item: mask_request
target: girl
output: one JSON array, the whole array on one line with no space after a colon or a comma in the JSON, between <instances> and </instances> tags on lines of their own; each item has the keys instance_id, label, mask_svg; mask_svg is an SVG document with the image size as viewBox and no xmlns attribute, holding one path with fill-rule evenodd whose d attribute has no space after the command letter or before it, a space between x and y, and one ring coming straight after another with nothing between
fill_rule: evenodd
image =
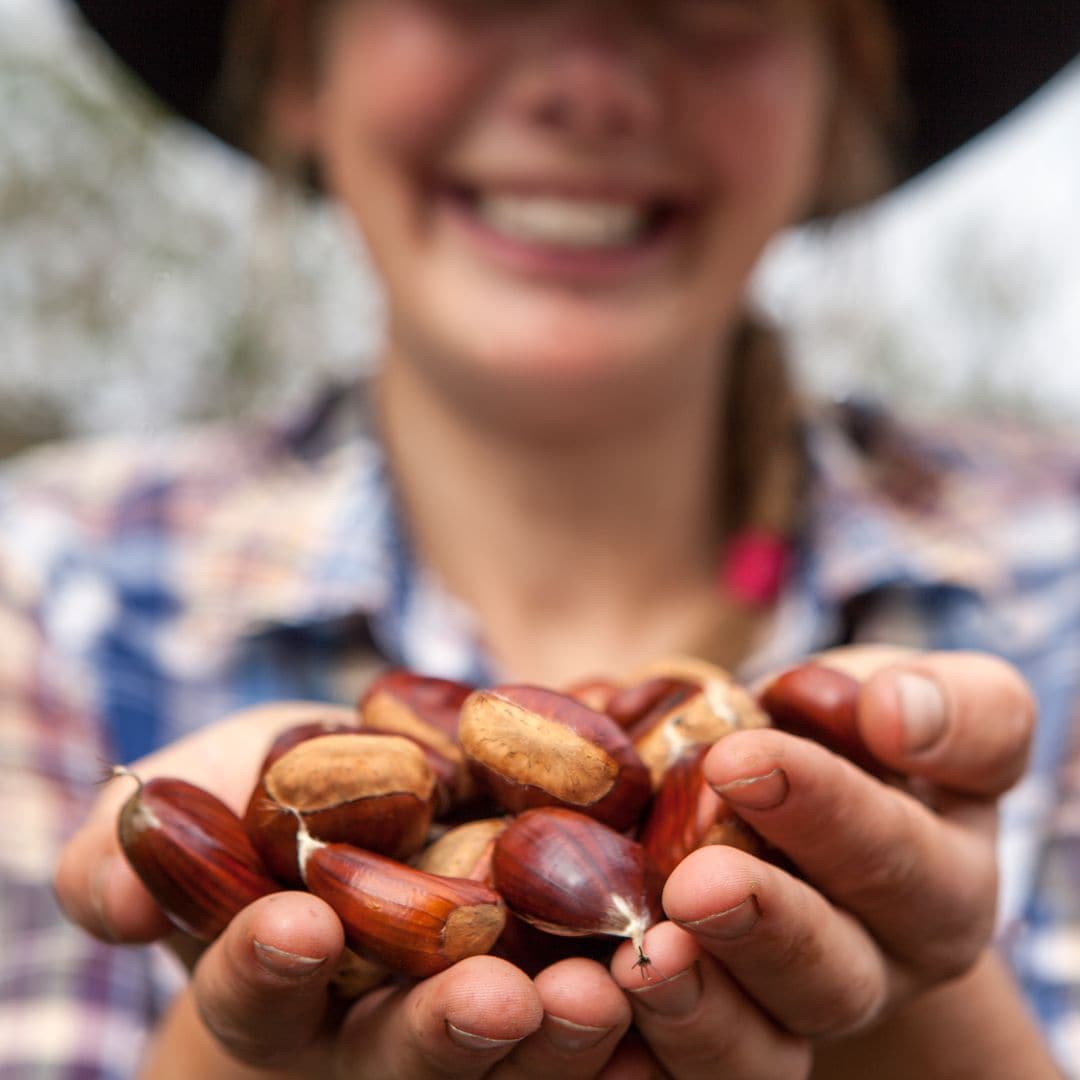
<instances>
[{"instance_id":1,"label":"girl","mask_svg":"<svg viewBox=\"0 0 1080 1080\"><path fill-rule=\"evenodd\" d=\"M698 851L673 873L647 944L657 977L645 986L624 949L607 969L580 958L551 966L533 981L503 961L478 957L413 987L378 989L341 1016L326 989L342 941L337 917L311 895L285 892L251 905L201 958L160 1024L142 1067L149 1076L797 1076L1054 1076L1054 1068L990 945L996 886L993 804L1023 773L1037 693L1051 732L1062 733L1075 683L1078 563L1056 466L1033 473L993 444L923 439L872 413L805 411L788 389L775 335L749 318L744 289L762 249L785 226L866 197L883 185L896 60L886 12L867 0L661 0L519 4L458 0L278 0L234 9L253 139L286 159L307 159L361 231L387 291L388 324L376 379L334 394L306 424L84 451L75 481L67 455L19 468L9 557L13 727L30 747L19 774L40 804L86 779L71 750L112 740L126 759L167 742L136 771L189 776L241 806L271 732L334 709L289 700L348 701L384 661L481 683L514 680L558 686L593 672L626 674L663 652L703 654L752 678L816 650L847 645L833 660L865 677L859 727L875 756L911 781L911 792L880 783L818 745L773 731L740 733L711 751L707 776L750 823L801 867L805 882L731 848ZM143 954L121 959L47 924L49 940L65 942L66 997L85 1001L58 1056L74 1067L128 1061L160 994ZM107 941L159 939L166 924L117 852L112 826L123 792L106 791L62 855L55 886L68 916ZM183 73L201 68L192 41L200 9L112 5L120 44L131 51L156 26ZM49 856L63 817L37 811L33 847ZM174 744L169 741L243 705L253 707ZM869 640L921 647L923 652L850 647ZM1022 520L1045 529L1033 559Z\"/></svg>"}]
</instances>

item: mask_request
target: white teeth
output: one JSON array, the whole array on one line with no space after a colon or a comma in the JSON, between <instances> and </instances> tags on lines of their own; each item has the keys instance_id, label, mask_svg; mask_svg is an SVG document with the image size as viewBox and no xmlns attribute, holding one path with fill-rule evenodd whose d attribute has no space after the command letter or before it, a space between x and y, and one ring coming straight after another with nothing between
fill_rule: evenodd
<instances>
[{"instance_id":1,"label":"white teeth","mask_svg":"<svg viewBox=\"0 0 1080 1080\"><path fill-rule=\"evenodd\" d=\"M512 238L567 247L596 248L623 246L635 241L641 236L646 224L646 214L642 208L625 203L571 199L547 196L497 195L481 195L476 204L476 212L490 227Z\"/></svg>"}]
</instances>

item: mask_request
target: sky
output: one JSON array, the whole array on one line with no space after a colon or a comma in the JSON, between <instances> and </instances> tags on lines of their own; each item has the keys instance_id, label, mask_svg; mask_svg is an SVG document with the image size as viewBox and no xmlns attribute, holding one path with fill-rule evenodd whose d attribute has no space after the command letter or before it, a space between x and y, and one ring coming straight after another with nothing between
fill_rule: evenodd
<instances>
[{"instance_id":1,"label":"sky","mask_svg":"<svg viewBox=\"0 0 1080 1080\"><path fill-rule=\"evenodd\" d=\"M56 402L86 430L163 423L201 413L219 399L233 368L257 353L264 403L288 399L318 376L351 373L379 336L380 298L357 239L343 231L334 208L288 207L285 227L265 229L268 190L257 168L194 129L139 113L109 60L75 36L61 0L0 0L0 303L0 399ZM815 393L874 392L917 408L985 408L1069 423L1080 420L1080 68L1076 63L1026 107L951 159L872 207L824 230L796 230L773 245L755 282L755 298L784 327L806 384ZM104 146L98 134L107 122L119 145Z\"/></svg>"},{"instance_id":2,"label":"sky","mask_svg":"<svg viewBox=\"0 0 1080 1080\"><path fill-rule=\"evenodd\" d=\"M1051 417L1080 420L1080 63L1075 62L1031 101L945 162L830 233L799 232L779 243L762 276L762 294L792 328L813 385L840 388L861 381L886 386L890 362L905 376L911 397L939 395L944 402L1013 400Z\"/></svg>"}]
</instances>

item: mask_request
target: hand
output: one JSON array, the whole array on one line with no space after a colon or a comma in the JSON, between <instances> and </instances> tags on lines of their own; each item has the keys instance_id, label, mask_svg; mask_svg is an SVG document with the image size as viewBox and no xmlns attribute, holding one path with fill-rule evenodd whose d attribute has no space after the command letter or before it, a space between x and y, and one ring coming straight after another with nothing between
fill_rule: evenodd
<instances>
[{"instance_id":1,"label":"hand","mask_svg":"<svg viewBox=\"0 0 1080 1080\"><path fill-rule=\"evenodd\" d=\"M245 1066L302 1076L422 1080L426 1077L566 1077L595 1077L617 1050L631 1020L627 1000L602 966L579 958L554 965L533 981L509 963L490 957L476 957L420 984L382 987L343 1011L327 988L344 943L336 914L318 898L302 892L283 892L261 899L240 913L221 937L205 950L178 936L123 857L116 836L116 816L130 792L117 783L105 788L86 824L64 849L54 881L58 897L69 916L95 936L114 942L150 942L167 936L194 965L193 975L153 1052L150 1075L251 1076ZM352 710L291 702L248 710L132 765L138 776L175 775L213 791L239 813L243 810L267 746L279 731L305 720L351 721ZM648 1056L638 1048L633 1059L648 1066Z\"/></svg>"},{"instance_id":2,"label":"hand","mask_svg":"<svg viewBox=\"0 0 1080 1080\"><path fill-rule=\"evenodd\" d=\"M997 882L994 846L995 800L1020 777L1025 764L1035 711L1031 695L1013 668L990 657L967 654L916 654L880 649L850 649L824 659L865 679L859 705L859 732L874 755L917 789L919 796L879 781L815 743L774 730L740 732L717 743L706 761L706 776L747 822L795 863L805 880L733 848L707 847L692 854L671 874L662 899L671 922L654 928L645 938L654 976L645 983L627 946L616 955L612 973L633 1002L635 1023L668 1073L677 1078L718 1075L773 1080L807 1075L815 1043L866 1030L918 995L969 970L988 946L993 928Z\"/></svg>"}]
</instances>

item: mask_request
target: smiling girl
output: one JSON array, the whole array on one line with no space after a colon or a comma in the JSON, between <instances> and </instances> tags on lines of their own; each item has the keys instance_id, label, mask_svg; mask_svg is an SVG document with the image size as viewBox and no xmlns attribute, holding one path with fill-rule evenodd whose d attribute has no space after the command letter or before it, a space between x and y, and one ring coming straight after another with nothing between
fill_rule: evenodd
<instances>
[{"instance_id":1,"label":"smiling girl","mask_svg":"<svg viewBox=\"0 0 1080 1080\"><path fill-rule=\"evenodd\" d=\"M57 479L71 459L24 465L14 480L26 519L76 521L49 554L54 591L69 573L108 600L95 629L59 640L56 594L13 601L10 622L47 657L48 694L23 692L15 719L21 732L58 731L77 745L110 738L128 758L234 711L237 715L156 751L136 771L189 776L241 807L271 733L336 708L288 701L349 701L377 664L391 662L478 683L515 680L560 687L597 671L625 676L665 652L705 655L751 678L825 648L864 680L859 726L873 754L912 785L885 785L816 744L774 731L745 732L713 748L707 776L748 822L800 867L800 878L732 848L703 848L674 871L647 945L657 977L644 985L627 949L607 968L581 958L557 963L533 980L503 961L481 956L414 986L380 988L343 1013L327 989L343 941L337 917L312 895L285 892L250 905L201 959L159 1028L143 1068L148 1076L609 1077L1052 1076L1056 1073L991 946L995 907L994 803L1024 771L1035 708L1028 680L1052 670L1080 619L1065 603L1033 620L1021 670L985 653L1010 651L972 611L1021 601L993 577L1018 551L1000 517L1057 507L1060 536L1073 528L1053 469L982 468L982 450L911 438L877 416L797 410L774 335L747 314L746 283L765 246L786 226L871 193L892 108L895 58L884 12L869 0L665 0L517 3L471 0L271 0L243 5L244 46L269 58L261 128L291 156L308 158L361 233L386 290L388 320L376 378L337 394L311 421L268 433L245 431L94 451L77 469L94 487ZM101 938L131 942L160 938L164 919L117 853L112 827L121 792L106 791L64 853L55 884L68 915ZM144 961L79 941L76 966L98 962L128 989ZM1074 682L1033 687L1056 732L1064 730ZM120 1001L106 1015L110 1046L141 1023ZM1080 570L1073 553L1044 568L1066 597ZM89 1063L94 1050L80 1042L68 1058ZM870 640L926 650L865 649Z\"/></svg>"}]
</instances>

